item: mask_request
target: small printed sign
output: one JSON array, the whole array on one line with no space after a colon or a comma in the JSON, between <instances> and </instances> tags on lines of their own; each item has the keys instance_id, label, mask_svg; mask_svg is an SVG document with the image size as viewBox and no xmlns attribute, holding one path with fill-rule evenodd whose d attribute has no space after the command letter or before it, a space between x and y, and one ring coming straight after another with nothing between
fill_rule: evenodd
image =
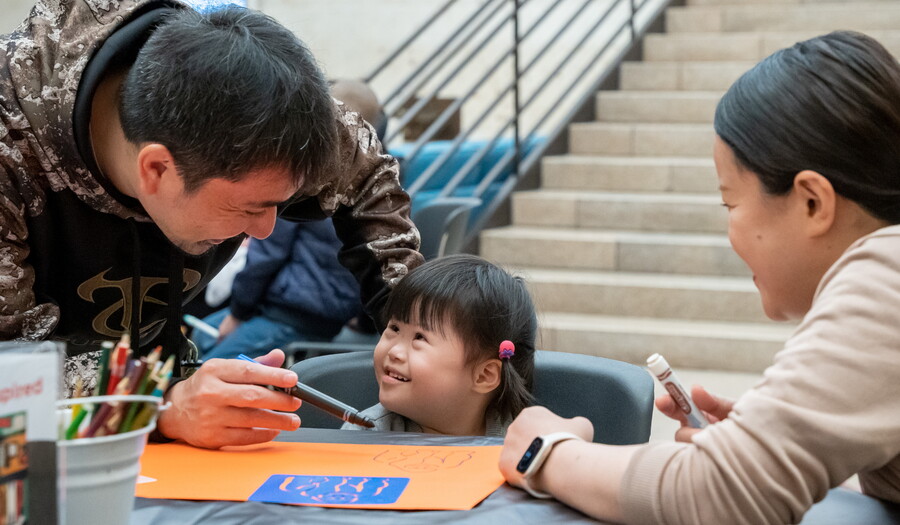
<instances>
[{"instance_id":1,"label":"small printed sign","mask_svg":"<svg viewBox=\"0 0 900 525\"><path fill-rule=\"evenodd\" d=\"M58 381L61 372L64 347L53 342L0 342L0 525L18 525L57 522L57 494L65 488L57 485L57 458L56 451L57 427L56 406Z\"/></svg>"},{"instance_id":2,"label":"small printed sign","mask_svg":"<svg viewBox=\"0 0 900 525\"><path fill-rule=\"evenodd\" d=\"M270 476L250 497L248 501L253 501L288 504L338 505L388 505L396 502L409 483L409 478L393 477L325 476L312 476L279 474Z\"/></svg>"}]
</instances>

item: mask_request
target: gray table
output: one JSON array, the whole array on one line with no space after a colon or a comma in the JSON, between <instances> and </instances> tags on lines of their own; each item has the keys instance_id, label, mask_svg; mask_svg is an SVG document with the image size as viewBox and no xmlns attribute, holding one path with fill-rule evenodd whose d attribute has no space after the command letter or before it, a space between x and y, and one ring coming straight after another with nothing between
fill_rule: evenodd
<instances>
[{"instance_id":1,"label":"gray table","mask_svg":"<svg viewBox=\"0 0 900 525\"><path fill-rule=\"evenodd\" d=\"M598 522L554 500L538 500L517 489L505 484L470 511L407 511L347 509L273 504L254 502L190 501L137 498L130 525L186 525L202 523L259 525L276 523L357 524L465 523L552 524L560 523L573 524ZM411 445L466 446L500 445L501 438L440 436L429 434L330 430L329 429L302 428L293 432L284 432L279 436L278 441Z\"/></svg>"},{"instance_id":2,"label":"gray table","mask_svg":"<svg viewBox=\"0 0 900 525\"><path fill-rule=\"evenodd\" d=\"M470 511L407 511L350 509L272 504L253 502L190 501L137 498L130 525L188 525L202 523L260 525L278 523L352 524L469 523L541 524L546 525L561 523L571 524L600 523L554 500L538 500L517 489L505 484ZM865 523L869 525L900 524L900 508L844 489L833 489L823 501L813 506L805 516L801 525L843 525L849 523ZM501 438L440 436L429 434L353 431L308 428L280 434L278 441L372 444L461 446L502 445Z\"/></svg>"}]
</instances>

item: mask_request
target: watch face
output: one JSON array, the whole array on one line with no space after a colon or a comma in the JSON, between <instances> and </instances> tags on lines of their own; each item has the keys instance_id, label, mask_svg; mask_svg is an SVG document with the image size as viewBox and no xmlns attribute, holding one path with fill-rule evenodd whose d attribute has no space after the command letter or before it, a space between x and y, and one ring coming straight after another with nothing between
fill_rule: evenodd
<instances>
[{"instance_id":1,"label":"watch face","mask_svg":"<svg viewBox=\"0 0 900 525\"><path fill-rule=\"evenodd\" d=\"M532 442L518 463L516 468L518 472L525 473L528 468L541 448L543 441L541 437L536 437Z\"/></svg>"}]
</instances>

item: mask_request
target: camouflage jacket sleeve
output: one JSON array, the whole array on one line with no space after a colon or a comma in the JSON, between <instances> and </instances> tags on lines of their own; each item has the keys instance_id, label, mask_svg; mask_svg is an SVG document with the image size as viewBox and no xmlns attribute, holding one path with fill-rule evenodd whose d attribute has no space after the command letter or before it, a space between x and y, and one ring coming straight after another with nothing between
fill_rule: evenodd
<instances>
[{"instance_id":1,"label":"camouflage jacket sleeve","mask_svg":"<svg viewBox=\"0 0 900 525\"><path fill-rule=\"evenodd\" d=\"M410 197L400 186L397 160L384 152L373 128L354 112L345 110L338 102L337 114L340 145L335 173L318 192L317 199L321 211L332 216L336 232L343 245L339 255L340 262L351 271L360 283L362 301L379 326L381 310L391 287L406 275L409 271L424 261L418 251L420 240L418 231L410 220ZM283 213L286 218L291 218L291 206Z\"/></svg>"},{"instance_id":2,"label":"camouflage jacket sleeve","mask_svg":"<svg viewBox=\"0 0 900 525\"><path fill-rule=\"evenodd\" d=\"M49 303L38 304L33 289L35 277L34 271L26 262L29 252L27 241L28 237L24 203L15 183L5 167L0 167L0 339L42 340L50 337L59 319L59 309L55 304Z\"/></svg>"}]
</instances>

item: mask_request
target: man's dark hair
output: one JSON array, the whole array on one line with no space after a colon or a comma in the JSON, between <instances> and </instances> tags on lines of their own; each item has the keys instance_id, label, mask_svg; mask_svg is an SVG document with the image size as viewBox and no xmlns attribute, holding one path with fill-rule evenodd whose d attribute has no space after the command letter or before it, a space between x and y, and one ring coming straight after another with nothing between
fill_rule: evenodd
<instances>
[{"instance_id":1,"label":"man's dark hair","mask_svg":"<svg viewBox=\"0 0 900 525\"><path fill-rule=\"evenodd\" d=\"M385 309L385 322L394 319L405 324L414 320L427 330L433 330L445 335L448 328L460 338L465 347L467 363L472 364L484 359L498 358L500 343L507 339L515 344L515 353L510 359L502 359L501 382L491 406L503 420L514 417L524 408L532 404L535 344L537 331L536 311L524 280L477 256L458 254L432 260L413 270L396 285L388 299Z\"/></svg>"},{"instance_id":2,"label":"man's dark hair","mask_svg":"<svg viewBox=\"0 0 900 525\"><path fill-rule=\"evenodd\" d=\"M855 202L875 217L895 224L900 222L900 68L896 59L874 39L859 33L842 31L810 39L774 53L738 79L720 101L715 114L715 132L733 151L739 165L756 174L769 195L784 195L791 191L795 176L802 170L816 171L828 179L837 194Z\"/></svg>"},{"instance_id":3,"label":"man's dark hair","mask_svg":"<svg viewBox=\"0 0 900 525\"><path fill-rule=\"evenodd\" d=\"M211 177L236 181L250 171L265 168L286 169L297 182L317 184L329 170L335 154L337 137L334 106L327 83L308 49L292 32L262 13L234 6L199 13L188 9L177 10L156 29L143 47L123 83L120 101L120 119L127 139L134 144L149 142L160 143L170 150L183 177L186 191L194 191Z\"/></svg>"}]
</instances>

